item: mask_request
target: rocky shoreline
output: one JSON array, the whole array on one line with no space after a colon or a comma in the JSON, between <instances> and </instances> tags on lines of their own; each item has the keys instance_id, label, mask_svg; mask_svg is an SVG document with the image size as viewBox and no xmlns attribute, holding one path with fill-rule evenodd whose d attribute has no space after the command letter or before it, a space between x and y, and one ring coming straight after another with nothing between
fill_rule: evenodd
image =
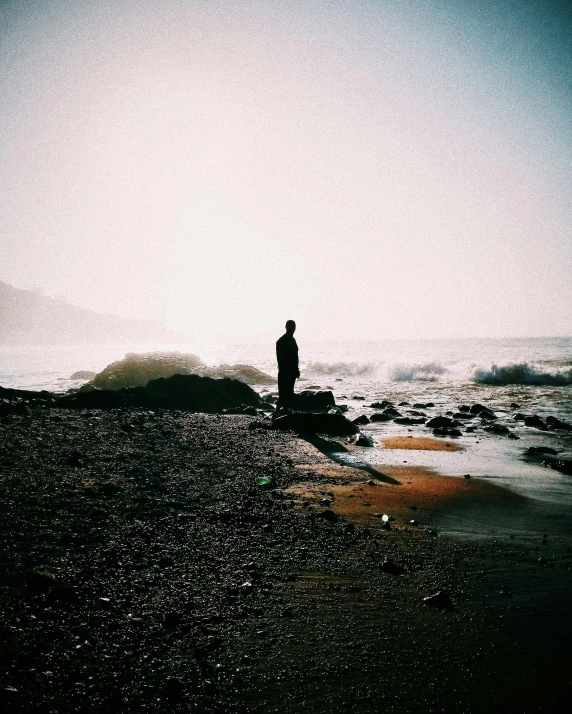
<instances>
[{"instance_id":1,"label":"rocky shoreline","mask_svg":"<svg viewBox=\"0 0 572 714\"><path fill-rule=\"evenodd\" d=\"M405 517L363 525L361 519L335 511L335 491L348 481L320 451L291 432L265 429L254 415L192 414L175 410L132 408L64 409L40 402L0 415L0 477L2 544L0 684L7 712L331 712L561 712L571 694L568 667L572 621L568 608L571 580L569 553L561 542L533 544L523 539L458 541L409 524ZM302 481L321 497L306 505L294 490ZM370 474L363 474L364 489L377 480ZM360 473L355 473L352 486L359 489Z\"/></svg>"}]
</instances>

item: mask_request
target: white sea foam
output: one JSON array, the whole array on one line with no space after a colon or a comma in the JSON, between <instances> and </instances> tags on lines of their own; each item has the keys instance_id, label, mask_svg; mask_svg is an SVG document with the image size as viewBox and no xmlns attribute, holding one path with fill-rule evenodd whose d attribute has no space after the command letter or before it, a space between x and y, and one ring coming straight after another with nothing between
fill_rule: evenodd
<instances>
[{"instance_id":1,"label":"white sea foam","mask_svg":"<svg viewBox=\"0 0 572 714\"><path fill-rule=\"evenodd\" d=\"M423 364L396 364L390 367L387 371L388 381L400 382L405 381L434 381L444 375L448 370L440 362L430 362Z\"/></svg>"},{"instance_id":2,"label":"white sea foam","mask_svg":"<svg viewBox=\"0 0 572 714\"><path fill-rule=\"evenodd\" d=\"M354 377L359 376L363 377L368 376L373 376L376 371L376 366L371 363L347 362L344 361L328 362L315 361L306 363L306 370L311 374L317 375Z\"/></svg>"}]
</instances>

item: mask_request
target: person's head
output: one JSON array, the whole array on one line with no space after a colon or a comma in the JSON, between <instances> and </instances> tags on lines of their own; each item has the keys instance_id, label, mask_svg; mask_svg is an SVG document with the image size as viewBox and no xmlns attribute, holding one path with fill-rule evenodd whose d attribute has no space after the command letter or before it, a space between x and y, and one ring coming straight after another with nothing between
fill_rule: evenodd
<instances>
[{"instance_id":1,"label":"person's head","mask_svg":"<svg viewBox=\"0 0 572 714\"><path fill-rule=\"evenodd\" d=\"M288 334L293 334L295 331L296 327L296 323L292 320L288 320L286 323L285 327Z\"/></svg>"}]
</instances>

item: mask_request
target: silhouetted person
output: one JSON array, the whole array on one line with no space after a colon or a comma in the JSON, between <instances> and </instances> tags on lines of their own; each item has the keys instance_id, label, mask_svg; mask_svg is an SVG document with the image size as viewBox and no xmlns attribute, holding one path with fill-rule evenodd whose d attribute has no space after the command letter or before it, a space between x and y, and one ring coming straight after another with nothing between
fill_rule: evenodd
<instances>
[{"instance_id":1,"label":"silhouetted person","mask_svg":"<svg viewBox=\"0 0 572 714\"><path fill-rule=\"evenodd\" d=\"M291 402L294 396L294 387L296 379L300 376L298 357L298 347L294 335L296 324L292 319L286 322L286 331L284 335L280 337L276 343L276 351L278 366L278 387L279 395L277 406L279 408L287 409Z\"/></svg>"}]
</instances>

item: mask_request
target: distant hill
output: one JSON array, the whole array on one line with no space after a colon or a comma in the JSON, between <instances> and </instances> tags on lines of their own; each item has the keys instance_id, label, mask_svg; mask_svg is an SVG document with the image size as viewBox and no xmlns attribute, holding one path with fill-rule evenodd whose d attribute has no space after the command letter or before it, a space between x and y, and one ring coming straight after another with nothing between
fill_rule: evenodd
<instances>
[{"instance_id":1,"label":"distant hill","mask_svg":"<svg viewBox=\"0 0 572 714\"><path fill-rule=\"evenodd\" d=\"M103 314L68 304L62 299L48 297L36 290L22 290L0 281L0 344L39 344L62 345L71 344L168 343L188 341L189 337L169 330L160 323L148 320L129 319L107 314Z\"/></svg>"}]
</instances>

